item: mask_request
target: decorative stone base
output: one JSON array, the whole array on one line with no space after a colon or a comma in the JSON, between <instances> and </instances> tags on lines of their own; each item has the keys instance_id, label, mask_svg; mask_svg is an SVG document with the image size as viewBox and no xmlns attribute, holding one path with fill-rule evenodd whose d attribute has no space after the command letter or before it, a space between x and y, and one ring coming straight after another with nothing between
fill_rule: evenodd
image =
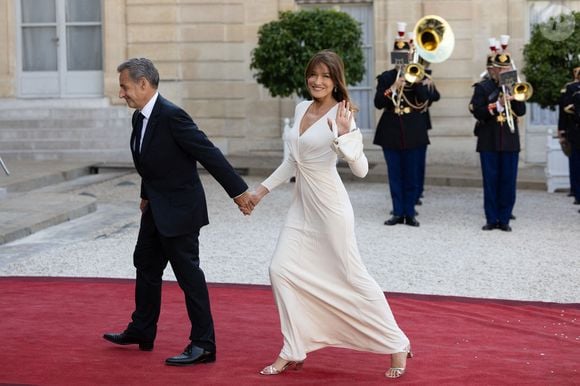
<instances>
[{"instance_id":1,"label":"decorative stone base","mask_svg":"<svg viewBox=\"0 0 580 386\"><path fill-rule=\"evenodd\" d=\"M551 193L555 192L557 190L570 188L569 173L569 162L567 157L562 150L557 137L553 137L551 134L547 136L547 163L545 167L547 191Z\"/></svg>"}]
</instances>

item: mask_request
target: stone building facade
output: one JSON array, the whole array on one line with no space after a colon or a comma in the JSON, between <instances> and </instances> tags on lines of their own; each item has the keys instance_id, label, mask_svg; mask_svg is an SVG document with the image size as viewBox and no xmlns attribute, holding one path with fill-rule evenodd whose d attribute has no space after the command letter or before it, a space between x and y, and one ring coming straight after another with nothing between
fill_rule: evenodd
<instances>
[{"instance_id":1,"label":"stone building facade","mask_svg":"<svg viewBox=\"0 0 580 386\"><path fill-rule=\"evenodd\" d=\"M0 94L0 156L43 159L81 157L102 161L129 161L128 142L130 113L118 97L117 65L128 57L148 57L157 64L162 78L160 92L187 110L199 126L227 155L282 155L282 123L284 118L293 116L295 99L272 98L266 89L257 84L249 67L252 49L256 46L258 29L263 24L276 19L279 11L318 6L335 7L357 16L362 21L367 41L367 83L360 92L368 117L364 133L370 160L382 161L380 150L371 144L375 124L380 112L366 102L374 90L374 77L390 66L389 52L396 34L396 22L406 21L409 31L423 15L436 14L448 21L455 34L455 50L446 62L432 65L435 81L443 98L431 108L433 126L428 163L477 166L472 119L467 108L474 84L484 68L489 36L511 35L510 50L517 64L522 67L522 49L529 36L530 19L550 1L520 0L243 0L101 0L98 15L86 15L74 2L81 7L98 0L42 0L55 8L56 21L34 24L34 9L40 2L32 0L0 0ZM92 46L70 42L69 31L80 31L83 27L100 38L100 67L85 71L63 70L62 65L76 60L72 49L94 55ZM545 135L551 122L533 125L528 117L522 127L522 162L545 163ZM46 46L55 43L57 69L36 72L25 64L34 61L34 52L30 52L30 45ZM29 36L33 27L53 29L56 37L49 39L40 32L37 40ZM567 8L580 10L580 1L562 1ZM76 25L67 19L72 11L79 13Z\"/></svg>"}]
</instances>

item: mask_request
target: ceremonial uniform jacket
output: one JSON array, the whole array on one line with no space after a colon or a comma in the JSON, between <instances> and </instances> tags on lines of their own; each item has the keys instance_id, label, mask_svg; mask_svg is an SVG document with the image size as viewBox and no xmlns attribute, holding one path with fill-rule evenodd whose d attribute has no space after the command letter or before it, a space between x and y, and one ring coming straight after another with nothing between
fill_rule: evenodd
<instances>
[{"instance_id":1,"label":"ceremonial uniform jacket","mask_svg":"<svg viewBox=\"0 0 580 386\"><path fill-rule=\"evenodd\" d=\"M518 118L524 115L526 111L526 106L524 102L513 101L509 102L512 113L514 124L514 132L512 133L507 122L505 109L500 113L497 109L498 99L502 96L501 87L491 79L487 79L479 82L474 85L474 92L469 107L470 111L477 120L474 134L478 137L476 150L479 152L486 151L511 151L520 152L520 146L518 122Z\"/></svg>"},{"instance_id":2,"label":"ceremonial uniform jacket","mask_svg":"<svg viewBox=\"0 0 580 386\"><path fill-rule=\"evenodd\" d=\"M430 100L431 94L427 86L420 83L406 84L401 99L400 105L396 107L388 91L395 82L397 77L397 69L392 69L384 72L377 77L377 85L374 104L377 109L384 109L377 127L373 143L387 149L396 150L413 149L429 144L427 130L428 122L426 113ZM415 108L423 106L420 110Z\"/></svg>"},{"instance_id":3,"label":"ceremonial uniform jacket","mask_svg":"<svg viewBox=\"0 0 580 386\"><path fill-rule=\"evenodd\" d=\"M564 132L564 135L570 144L576 148L580 148L580 128L578 118L579 111L574 102L579 99L578 95L580 95L580 81L569 82L562 90L559 103L559 110L558 129Z\"/></svg>"}]
</instances>

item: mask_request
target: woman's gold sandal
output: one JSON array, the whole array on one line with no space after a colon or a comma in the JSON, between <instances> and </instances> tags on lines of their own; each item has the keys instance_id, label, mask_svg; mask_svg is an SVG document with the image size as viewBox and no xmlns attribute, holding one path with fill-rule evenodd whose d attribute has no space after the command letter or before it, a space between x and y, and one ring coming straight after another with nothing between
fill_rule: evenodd
<instances>
[{"instance_id":1,"label":"woman's gold sandal","mask_svg":"<svg viewBox=\"0 0 580 386\"><path fill-rule=\"evenodd\" d=\"M275 367L272 365L267 366L259 372L261 373L259 374L266 375L277 375L289 369L297 371L302 369L304 361L296 362L298 361L289 361L279 370Z\"/></svg>"},{"instance_id":2,"label":"woman's gold sandal","mask_svg":"<svg viewBox=\"0 0 580 386\"><path fill-rule=\"evenodd\" d=\"M406 368L396 367L390 367L385 374L385 377L390 378L398 378L404 375ZM413 354L409 346L404 352L406 352L406 357L410 359L411 358L413 357Z\"/></svg>"}]
</instances>

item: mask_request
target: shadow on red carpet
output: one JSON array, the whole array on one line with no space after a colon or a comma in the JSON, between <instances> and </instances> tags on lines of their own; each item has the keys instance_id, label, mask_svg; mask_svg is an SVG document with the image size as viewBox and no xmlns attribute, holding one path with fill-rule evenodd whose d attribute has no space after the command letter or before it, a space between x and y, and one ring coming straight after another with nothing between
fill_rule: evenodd
<instances>
[{"instance_id":1,"label":"shadow on red carpet","mask_svg":"<svg viewBox=\"0 0 580 386\"><path fill-rule=\"evenodd\" d=\"M540 385L580 385L580 305L490 300L405 294L388 294L389 303L400 325L411 339L415 357L409 360L407 373L399 380L387 380L383 375L389 364L389 356L331 348L310 353L302 371L287 371L280 376L266 377L257 372L277 356L282 342L277 313L270 288L265 286L210 284L210 292L217 336L218 360L211 364L182 367L164 366L164 358L180 353L187 343L189 328L182 293L175 282L165 282L163 296L163 306L155 348L152 352L140 352L136 346L116 346L102 339L103 332L119 332L125 328L133 308L133 280L0 277L0 384L79 385L228 385L240 386L262 384L295 385L327 384L338 385L410 384L417 385L531 384Z\"/></svg>"}]
</instances>

